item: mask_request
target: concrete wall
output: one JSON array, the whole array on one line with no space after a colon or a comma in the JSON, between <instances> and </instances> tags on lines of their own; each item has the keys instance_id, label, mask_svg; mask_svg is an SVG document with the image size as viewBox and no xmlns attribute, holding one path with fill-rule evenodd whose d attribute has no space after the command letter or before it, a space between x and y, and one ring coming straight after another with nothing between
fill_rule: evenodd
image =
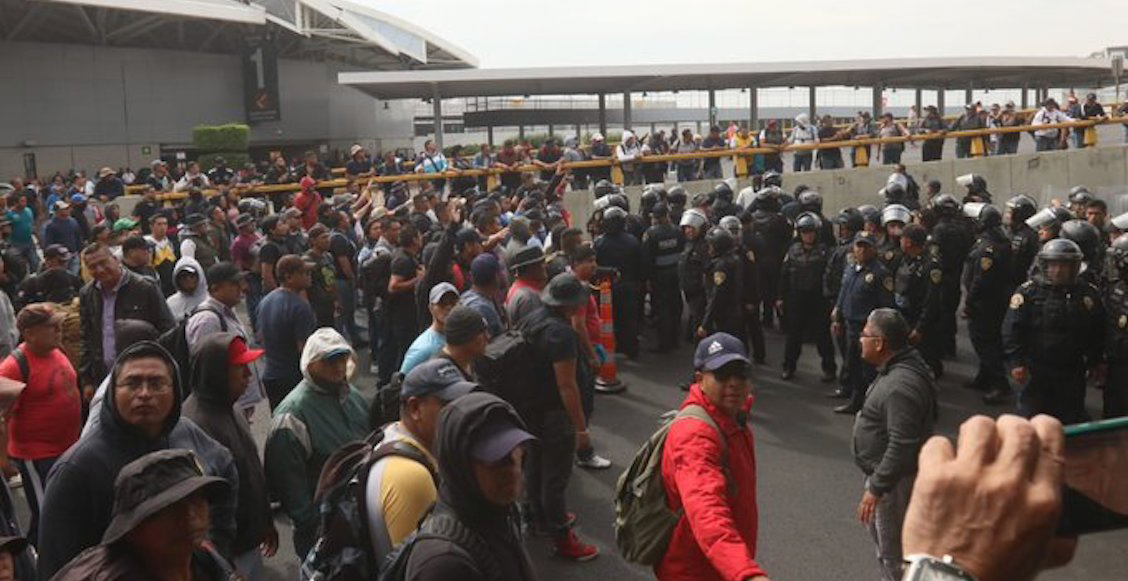
<instances>
[{"instance_id":1,"label":"concrete wall","mask_svg":"<svg viewBox=\"0 0 1128 581\"><path fill-rule=\"evenodd\" d=\"M191 130L194 125L239 122L244 119L241 65L238 56L216 54L41 43L0 43L0 78L15 80L0 91L0 176L23 174L23 153L34 151L40 176L77 167L93 171L104 165L138 167L159 155L161 146L184 146L191 142ZM403 102L382 103L354 89L337 85L337 65L315 62L279 60L281 121L253 125L251 139L256 145L313 142L346 149L356 140L378 149L386 140L396 146L411 144L413 107ZM141 154L146 145L151 153Z\"/></svg>"},{"instance_id":2,"label":"concrete wall","mask_svg":"<svg viewBox=\"0 0 1128 581\"><path fill-rule=\"evenodd\" d=\"M1083 184L1108 203L1111 216L1128 211L1128 145L1112 145L1100 148L908 164L907 170L923 188L927 181L937 178L943 185L943 191L962 199L963 192L955 182L955 177L968 173L977 173L984 176L995 203L1000 205L1016 193L1027 193L1043 204L1054 198L1064 199L1071 187ZM887 165L875 167L783 174L783 189L790 192L801 183L820 191L824 197L824 213L829 217L843 208L868 204L881 205L882 199L876 194L891 173ZM582 225L591 211L593 196L586 192L568 192L565 198L566 206ZM710 191L718 181L704 180L682 183L691 198L694 193ZM642 186L625 188L633 209L638 207ZM741 180L739 189L749 185L749 180Z\"/></svg>"}]
</instances>

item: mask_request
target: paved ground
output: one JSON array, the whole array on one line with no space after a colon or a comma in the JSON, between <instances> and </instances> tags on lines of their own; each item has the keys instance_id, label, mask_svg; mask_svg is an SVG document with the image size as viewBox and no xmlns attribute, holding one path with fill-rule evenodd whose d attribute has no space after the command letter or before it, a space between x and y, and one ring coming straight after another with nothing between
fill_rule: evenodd
<instances>
[{"instance_id":1,"label":"paved ground","mask_svg":"<svg viewBox=\"0 0 1128 581\"><path fill-rule=\"evenodd\" d=\"M755 373L756 404L753 409L759 472L757 492L760 509L759 557L773 579L790 581L838 579L855 581L876 578L873 548L867 532L854 519L854 510L861 491L861 474L853 464L848 448L852 419L831 413L832 401L825 398L826 387L818 382L818 362L812 346L806 347L796 379L785 383L778 378L783 336L769 331L767 338L770 365ZM654 578L649 571L623 562L615 553L611 498L615 481L641 442L655 429L658 415L678 405L684 394L676 387L690 367L692 356L687 346L671 355L644 355L638 363L623 363L619 372L630 388L621 395L598 397L592 431L599 452L614 462L612 469L598 473L577 469L569 490L570 508L578 514L580 535L599 546L604 553L591 563L573 564L552 558L548 541L532 538L527 544L542 579L560 581L602 579L625 581ZM1083 539L1075 561L1068 569L1042 575L1041 579L1103 581L1124 578L1123 551L1128 539L1128 531L1099 534ZM953 436L960 422L975 413L997 414L1000 410L984 407L974 394L958 387L968 376L975 358L964 341L957 361L948 363L949 373L942 381L940 432ZM270 579L296 580L296 564L287 538L283 553L269 562ZM373 378L364 372L357 383L370 392ZM267 422L261 413L255 432L264 433Z\"/></svg>"}]
</instances>

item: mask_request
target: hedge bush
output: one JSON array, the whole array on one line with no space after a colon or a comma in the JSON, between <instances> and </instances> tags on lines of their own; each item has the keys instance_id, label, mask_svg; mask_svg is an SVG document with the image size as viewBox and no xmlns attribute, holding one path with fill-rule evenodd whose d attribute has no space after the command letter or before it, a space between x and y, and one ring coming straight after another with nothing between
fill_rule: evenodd
<instances>
[{"instance_id":1,"label":"hedge bush","mask_svg":"<svg viewBox=\"0 0 1128 581\"><path fill-rule=\"evenodd\" d=\"M246 151L249 143L249 127L244 124L233 123L221 125L211 126L202 125L194 127L192 140L196 149L203 152L233 152Z\"/></svg>"}]
</instances>

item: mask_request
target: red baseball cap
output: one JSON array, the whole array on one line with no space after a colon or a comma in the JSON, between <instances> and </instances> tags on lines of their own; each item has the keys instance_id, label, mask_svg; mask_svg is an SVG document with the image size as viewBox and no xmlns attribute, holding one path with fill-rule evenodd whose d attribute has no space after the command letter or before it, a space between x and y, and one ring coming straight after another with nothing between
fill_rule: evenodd
<instances>
[{"instance_id":1,"label":"red baseball cap","mask_svg":"<svg viewBox=\"0 0 1128 581\"><path fill-rule=\"evenodd\" d=\"M255 361L266 352L262 349L250 349L244 339L236 337L229 345L228 354L228 363L231 365L246 365Z\"/></svg>"}]
</instances>

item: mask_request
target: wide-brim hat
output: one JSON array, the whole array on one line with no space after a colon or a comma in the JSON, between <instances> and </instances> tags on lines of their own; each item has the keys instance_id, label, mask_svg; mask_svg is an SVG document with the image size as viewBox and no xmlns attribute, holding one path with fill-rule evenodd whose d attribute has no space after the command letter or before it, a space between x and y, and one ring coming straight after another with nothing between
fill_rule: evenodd
<instances>
[{"instance_id":1,"label":"wide-brim hat","mask_svg":"<svg viewBox=\"0 0 1128 581\"><path fill-rule=\"evenodd\" d=\"M544 252L540 247L529 245L516 252L513 257L508 266L510 270L515 271L526 266L532 265L544 261Z\"/></svg>"},{"instance_id":2,"label":"wide-brim hat","mask_svg":"<svg viewBox=\"0 0 1128 581\"><path fill-rule=\"evenodd\" d=\"M552 279L541 293L540 298L545 305L552 307L565 306L580 306L586 304L589 298L589 289L571 272L558 275Z\"/></svg>"},{"instance_id":3,"label":"wide-brim hat","mask_svg":"<svg viewBox=\"0 0 1128 581\"><path fill-rule=\"evenodd\" d=\"M171 449L150 453L124 466L116 479L113 517L102 538L102 544L109 545L121 539L148 518L201 490L213 497L227 492L229 488L227 481L222 478L205 475L196 455L189 450Z\"/></svg>"},{"instance_id":4,"label":"wide-brim hat","mask_svg":"<svg viewBox=\"0 0 1128 581\"><path fill-rule=\"evenodd\" d=\"M27 548L29 543L26 538L19 536L0 536L0 551L7 552L14 556L20 554Z\"/></svg>"}]
</instances>

